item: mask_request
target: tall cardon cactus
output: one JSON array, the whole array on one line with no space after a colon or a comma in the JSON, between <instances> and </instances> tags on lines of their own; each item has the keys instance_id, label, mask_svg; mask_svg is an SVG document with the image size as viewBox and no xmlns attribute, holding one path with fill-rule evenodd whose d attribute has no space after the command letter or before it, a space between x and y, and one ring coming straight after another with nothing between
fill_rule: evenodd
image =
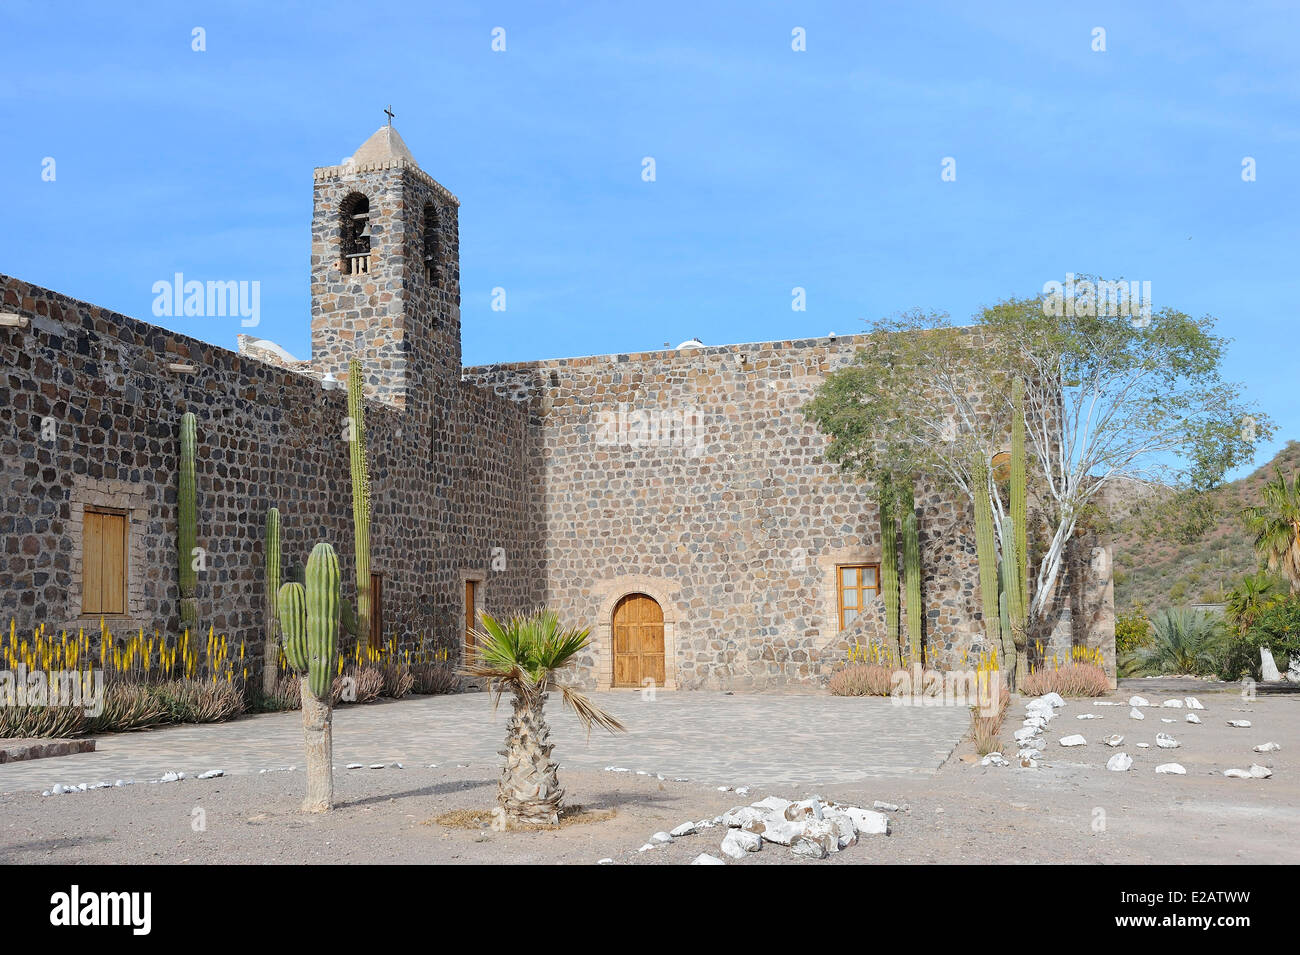
<instances>
[{"instance_id":1,"label":"tall cardon cactus","mask_svg":"<svg viewBox=\"0 0 1300 955\"><path fill-rule=\"evenodd\" d=\"M1026 606L1020 587L1016 580L1022 561L1017 550L1017 528L1014 519L1008 518L1004 523L1001 574L1003 592L1006 599L1008 640L1007 633L1003 637L1004 653L1010 660L1010 652L1014 651L1015 667L1010 676L1010 683L1015 684L1017 676L1023 677L1028 671L1027 653Z\"/></svg>"},{"instance_id":2,"label":"tall cardon cactus","mask_svg":"<svg viewBox=\"0 0 1300 955\"><path fill-rule=\"evenodd\" d=\"M266 514L264 557L265 564L264 581L265 600L264 623L263 689L266 694L273 694L277 677L278 647L277 633L278 619L278 595L281 583L281 559L280 514L277 508L271 507Z\"/></svg>"},{"instance_id":3,"label":"tall cardon cactus","mask_svg":"<svg viewBox=\"0 0 1300 955\"><path fill-rule=\"evenodd\" d=\"M328 543L320 542L313 549L306 568L306 584L286 583L279 591L279 614L286 656L291 666L300 674L303 722L307 757L307 795L302 808L308 812L322 812L332 809L332 716L331 689L337 663L337 642L341 602L339 565L334 549Z\"/></svg>"},{"instance_id":4,"label":"tall cardon cactus","mask_svg":"<svg viewBox=\"0 0 1300 955\"><path fill-rule=\"evenodd\" d=\"M1008 664L1014 665L1014 652L1009 661L1003 652L1000 619L997 546L991 504L989 495L990 475L988 462L982 453L976 452L972 461L972 492L974 500L977 558L986 647L1000 655L1004 679L1010 679Z\"/></svg>"},{"instance_id":5,"label":"tall cardon cactus","mask_svg":"<svg viewBox=\"0 0 1300 955\"><path fill-rule=\"evenodd\" d=\"M196 512L196 470L197 424L195 414L188 412L181 417L180 428L177 543L180 602L180 619L183 627L192 627L198 623L197 590L197 571L194 564L197 545Z\"/></svg>"},{"instance_id":6,"label":"tall cardon cactus","mask_svg":"<svg viewBox=\"0 0 1300 955\"><path fill-rule=\"evenodd\" d=\"M907 623L909 650L909 663L922 662L922 614L921 563L918 522L913 489L909 483L903 498L902 530Z\"/></svg>"},{"instance_id":7,"label":"tall cardon cactus","mask_svg":"<svg viewBox=\"0 0 1300 955\"><path fill-rule=\"evenodd\" d=\"M1013 383L1012 400L1013 408L1010 489L1010 515L1014 528L1015 560L1013 564L1014 573L1008 582L1017 588L1016 600L1011 601L1013 628L1017 628L1017 642L1019 661L1018 671L1022 674L1027 673L1027 643L1026 624L1030 599L1028 577L1027 455L1026 448L1025 397L1023 379L1017 378ZM1021 609L1019 618L1014 612L1017 606Z\"/></svg>"},{"instance_id":8,"label":"tall cardon cactus","mask_svg":"<svg viewBox=\"0 0 1300 955\"><path fill-rule=\"evenodd\" d=\"M897 649L900 662L904 656L900 640L900 603L895 492L891 478L887 474L881 477L878 490L881 546L880 586L886 612L886 638L890 646Z\"/></svg>"},{"instance_id":9,"label":"tall cardon cactus","mask_svg":"<svg viewBox=\"0 0 1300 955\"><path fill-rule=\"evenodd\" d=\"M348 396L351 483L352 487L357 595L357 620L358 640L369 641L372 608L372 599L370 579L370 487L365 440L363 384L364 379L360 360L352 359L349 365Z\"/></svg>"}]
</instances>

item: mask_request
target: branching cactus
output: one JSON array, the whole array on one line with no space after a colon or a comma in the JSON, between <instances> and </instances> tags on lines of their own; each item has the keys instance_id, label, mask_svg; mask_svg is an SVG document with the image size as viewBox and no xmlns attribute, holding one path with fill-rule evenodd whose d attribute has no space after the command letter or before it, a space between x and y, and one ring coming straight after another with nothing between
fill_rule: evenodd
<instances>
[{"instance_id":1,"label":"branching cactus","mask_svg":"<svg viewBox=\"0 0 1300 955\"><path fill-rule=\"evenodd\" d=\"M890 647L898 647L902 660L900 641L900 600L898 566L897 537L894 491L891 479L886 475L880 479L879 494L879 505L881 544L881 589L886 611L886 638Z\"/></svg>"},{"instance_id":2,"label":"branching cactus","mask_svg":"<svg viewBox=\"0 0 1300 955\"><path fill-rule=\"evenodd\" d=\"M904 568L906 595L907 624L909 643L909 662L920 662L922 655L922 619L921 562L918 522L913 489L909 486L903 500L904 511L902 521Z\"/></svg>"},{"instance_id":3,"label":"branching cactus","mask_svg":"<svg viewBox=\"0 0 1300 955\"><path fill-rule=\"evenodd\" d=\"M179 571L180 615L182 627L190 627L198 623L197 600L197 573L194 563L197 540L196 517L196 470L197 424L195 414L188 412L181 417L180 429L177 548Z\"/></svg>"},{"instance_id":4,"label":"branching cactus","mask_svg":"<svg viewBox=\"0 0 1300 955\"><path fill-rule=\"evenodd\" d=\"M363 384L364 378L361 362L353 358L349 365L348 400L350 451L350 465L353 505L357 602L356 626L359 640L369 640L372 609L372 598L370 584L370 485L365 440Z\"/></svg>"},{"instance_id":5,"label":"branching cactus","mask_svg":"<svg viewBox=\"0 0 1300 955\"><path fill-rule=\"evenodd\" d=\"M278 509L272 506L267 512L265 534L265 631L263 665L263 691L268 694L273 694L277 677L277 653L278 595L281 583L281 561L280 516Z\"/></svg>"},{"instance_id":6,"label":"branching cactus","mask_svg":"<svg viewBox=\"0 0 1300 955\"><path fill-rule=\"evenodd\" d=\"M302 808L309 813L332 810L332 721L331 688L337 660L337 641L341 605L339 564L332 545L322 542L315 546L306 566L306 586L293 582L283 585L279 592L279 616L286 658L300 676L303 722L307 756L308 792Z\"/></svg>"},{"instance_id":7,"label":"branching cactus","mask_svg":"<svg viewBox=\"0 0 1300 955\"><path fill-rule=\"evenodd\" d=\"M1027 616L1026 602L1016 581L1023 563L1017 551L1017 527L1013 518L1007 518L1003 526L1002 579L1007 611L1007 620L1015 655L1016 665L1011 677L1014 682L1015 675L1028 673L1026 624ZM1004 652L1006 652L1007 640L1004 634Z\"/></svg>"}]
</instances>

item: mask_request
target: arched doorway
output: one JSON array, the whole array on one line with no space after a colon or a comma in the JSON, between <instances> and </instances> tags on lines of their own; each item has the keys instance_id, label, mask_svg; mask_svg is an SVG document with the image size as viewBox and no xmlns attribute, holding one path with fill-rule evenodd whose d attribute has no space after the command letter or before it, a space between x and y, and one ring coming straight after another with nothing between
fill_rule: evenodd
<instances>
[{"instance_id":1,"label":"arched doorway","mask_svg":"<svg viewBox=\"0 0 1300 955\"><path fill-rule=\"evenodd\" d=\"M661 607L654 599L643 593L631 593L620 599L614 609L612 618L613 666L613 685L619 687L642 687L645 680L653 680L653 686L665 686L665 658L664 617Z\"/></svg>"}]
</instances>

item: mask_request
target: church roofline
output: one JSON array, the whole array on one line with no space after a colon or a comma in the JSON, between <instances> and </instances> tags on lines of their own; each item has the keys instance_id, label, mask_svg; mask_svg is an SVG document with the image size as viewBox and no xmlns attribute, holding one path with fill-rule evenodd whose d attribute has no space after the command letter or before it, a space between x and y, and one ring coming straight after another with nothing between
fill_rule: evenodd
<instances>
[{"instance_id":1,"label":"church roofline","mask_svg":"<svg viewBox=\"0 0 1300 955\"><path fill-rule=\"evenodd\" d=\"M355 175L393 169L409 171L423 181L433 187L441 198L458 207L459 199L445 187L434 179L414 162L399 158L376 163L352 163L315 168L313 172L314 181L338 180Z\"/></svg>"}]
</instances>

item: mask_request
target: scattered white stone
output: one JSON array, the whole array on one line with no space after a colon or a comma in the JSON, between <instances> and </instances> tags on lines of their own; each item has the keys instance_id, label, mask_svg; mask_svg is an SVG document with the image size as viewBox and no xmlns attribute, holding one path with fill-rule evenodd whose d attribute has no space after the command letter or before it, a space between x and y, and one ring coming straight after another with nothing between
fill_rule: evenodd
<instances>
[{"instance_id":1,"label":"scattered white stone","mask_svg":"<svg viewBox=\"0 0 1300 955\"><path fill-rule=\"evenodd\" d=\"M803 857L818 859L825 858L838 844L838 838L834 826L830 820L822 819L810 819L805 824L803 830L792 842L791 849L793 854Z\"/></svg>"},{"instance_id":2,"label":"scattered white stone","mask_svg":"<svg viewBox=\"0 0 1300 955\"><path fill-rule=\"evenodd\" d=\"M732 787L728 786L718 786L716 791L724 792L728 792L732 791Z\"/></svg>"},{"instance_id":3,"label":"scattered white stone","mask_svg":"<svg viewBox=\"0 0 1300 955\"><path fill-rule=\"evenodd\" d=\"M353 769L359 769L364 768L364 765L360 763L350 763L346 765L346 769L352 770Z\"/></svg>"},{"instance_id":4,"label":"scattered white stone","mask_svg":"<svg viewBox=\"0 0 1300 955\"><path fill-rule=\"evenodd\" d=\"M1223 776L1231 778L1251 778L1251 774L1248 771L1234 768L1223 771Z\"/></svg>"},{"instance_id":5,"label":"scattered white stone","mask_svg":"<svg viewBox=\"0 0 1300 955\"><path fill-rule=\"evenodd\" d=\"M647 771L641 770L637 770L636 775L642 776L646 776L651 775Z\"/></svg>"},{"instance_id":6,"label":"scattered white stone","mask_svg":"<svg viewBox=\"0 0 1300 955\"><path fill-rule=\"evenodd\" d=\"M64 794L68 790L61 784L55 784L48 793L56 795Z\"/></svg>"},{"instance_id":7,"label":"scattered white stone","mask_svg":"<svg viewBox=\"0 0 1300 955\"><path fill-rule=\"evenodd\" d=\"M898 805L878 800L873 802L873 808L879 810L891 812L897 812L901 809Z\"/></svg>"},{"instance_id":8,"label":"scattered white stone","mask_svg":"<svg viewBox=\"0 0 1300 955\"><path fill-rule=\"evenodd\" d=\"M844 813L850 817L855 825L859 834L871 835L873 834L888 835L889 818L883 813L850 806L843 809Z\"/></svg>"},{"instance_id":9,"label":"scattered white stone","mask_svg":"<svg viewBox=\"0 0 1300 955\"><path fill-rule=\"evenodd\" d=\"M1133 759L1124 752L1119 752L1110 757L1106 764L1106 768L1111 771L1122 772L1127 771L1133 766Z\"/></svg>"},{"instance_id":10,"label":"scattered white stone","mask_svg":"<svg viewBox=\"0 0 1300 955\"><path fill-rule=\"evenodd\" d=\"M1144 715L1140 710L1135 707L1131 709L1129 714L1130 718L1140 720L1146 719Z\"/></svg>"},{"instance_id":11,"label":"scattered white stone","mask_svg":"<svg viewBox=\"0 0 1300 955\"><path fill-rule=\"evenodd\" d=\"M790 846L795 839L803 833L805 824L801 821L790 821L781 816L772 815L764 819L761 828L758 833L763 840L777 845Z\"/></svg>"},{"instance_id":12,"label":"scattered white stone","mask_svg":"<svg viewBox=\"0 0 1300 955\"><path fill-rule=\"evenodd\" d=\"M750 794L751 788L747 786L743 786L735 789L736 794L744 796Z\"/></svg>"},{"instance_id":13,"label":"scattered white stone","mask_svg":"<svg viewBox=\"0 0 1300 955\"><path fill-rule=\"evenodd\" d=\"M1156 766L1155 771L1158 774L1163 774L1186 775L1186 770L1182 765L1175 763L1167 763Z\"/></svg>"},{"instance_id":14,"label":"scattered white stone","mask_svg":"<svg viewBox=\"0 0 1300 955\"><path fill-rule=\"evenodd\" d=\"M713 828L719 823L712 819L703 819L696 823L697 830L701 830Z\"/></svg>"},{"instance_id":15,"label":"scattered white stone","mask_svg":"<svg viewBox=\"0 0 1300 955\"><path fill-rule=\"evenodd\" d=\"M368 767L371 769L381 769L386 768L386 764L382 763L373 763Z\"/></svg>"},{"instance_id":16,"label":"scattered white stone","mask_svg":"<svg viewBox=\"0 0 1300 955\"><path fill-rule=\"evenodd\" d=\"M1093 706L1118 706L1123 705L1122 703L1115 701L1094 701Z\"/></svg>"},{"instance_id":17,"label":"scattered white stone","mask_svg":"<svg viewBox=\"0 0 1300 955\"><path fill-rule=\"evenodd\" d=\"M651 843L666 844L673 842L673 836L666 832L660 831L653 834L650 838Z\"/></svg>"},{"instance_id":18,"label":"scattered white stone","mask_svg":"<svg viewBox=\"0 0 1300 955\"><path fill-rule=\"evenodd\" d=\"M1039 699L1049 704L1054 708L1062 708L1065 704L1064 699L1058 694L1054 692L1050 692L1038 698Z\"/></svg>"},{"instance_id":19,"label":"scattered white stone","mask_svg":"<svg viewBox=\"0 0 1300 955\"><path fill-rule=\"evenodd\" d=\"M1189 709L1202 710L1205 708L1196 697L1187 697L1183 700Z\"/></svg>"},{"instance_id":20,"label":"scattered white stone","mask_svg":"<svg viewBox=\"0 0 1300 955\"><path fill-rule=\"evenodd\" d=\"M788 806L792 805L792 801L773 796L770 796L751 804L752 808L768 810L778 813L783 813Z\"/></svg>"},{"instance_id":21,"label":"scattered white stone","mask_svg":"<svg viewBox=\"0 0 1300 955\"><path fill-rule=\"evenodd\" d=\"M1150 706L1151 705L1148 700L1140 696L1132 696L1129 701L1129 705L1134 708L1146 706Z\"/></svg>"},{"instance_id":22,"label":"scattered white stone","mask_svg":"<svg viewBox=\"0 0 1300 955\"><path fill-rule=\"evenodd\" d=\"M1185 722L1193 724L1199 724L1203 721L1194 713L1186 713Z\"/></svg>"},{"instance_id":23,"label":"scattered white stone","mask_svg":"<svg viewBox=\"0 0 1300 955\"><path fill-rule=\"evenodd\" d=\"M1018 750L1017 757L1022 760L1035 760L1039 758L1043 755L1039 749L1025 747Z\"/></svg>"},{"instance_id":24,"label":"scattered white stone","mask_svg":"<svg viewBox=\"0 0 1300 955\"><path fill-rule=\"evenodd\" d=\"M205 780L224 776L224 770L210 770L199 775L197 778L201 780Z\"/></svg>"},{"instance_id":25,"label":"scattered white stone","mask_svg":"<svg viewBox=\"0 0 1300 955\"><path fill-rule=\"evenodd\" d=\"M1076 719L1081 720L1089 720L1098 718L1096 714L1090 713L1076 715Z\"/></svg>"},{"instance_id":26,"label":"scattered white stone","mask_svg":"<svg viewBox=\"0 0 1300 955\"><path fill-rule=\"evenodd\" d=\"M747 806L741 806L727 811L722 817L722 823L731 828L741 828L747 824L763 819L766 815L766 811Z\"/></svg>"},{"instance_id":27,"label":"scattered white stone","mask_svg":"<svg viewBox=\"0 0 1300 955\"><path fill-rule=\"evenodd\" d=\"M121 779L116 779L113 785L116 788L121 788L131 784L129 781L125 781Z\"/></svg>"},{"instance_id":28,"label":"scattered white stone","mask_svg":"<svg viewBox=\"0 0 1300 955\"><path fill-rule=\"evenodd\" d=\"M726 865L725 861L707 853L701 853L689 864L694 865Z\"/></svg>"},{"instance_id":29,"label":"scattered white stone","mask_svg":"<svg viewBox=\"0 0 1300 955\"><path fill-rule=\"evenodd\" d=\"M1140 742L1135 745L1139 748L1150 748L1150 743Z\"/></svg>"},{"instance_id":30,"label":"scattered white stone","mask_svg":"<svg viewBox=\"0 0 1300 955\"><path fill-rule=\"evenodd\" d=\"M404 765L400 762L395 762L391 764L389 768L404 769Z\"/></svg>"},{"instance_id":31,"label":"scattered white stone","mask_svg":"<svg viewBox=\"0 0 1300 955\"><path fill-rule=\"evenodd\" d=\"M699 825L692 821L687 821L672 829L669 834L674 838L693 834L698 831Z\"/></svg>"},{"instance_id":32,"label":"scattered white stone","mask_svg":"<svg viewBox=\"0 0 1300 955\"><path fill-rule=\"evenodd\" d=\"M637 849L637 852L641 853L655 849L657 847L653 844L647 843Z\"/></svg>"},{"instance_id":33,"label":"scattered white stone","mask_svg":"<svg viewBox=\"0 0 1300 955\"><path fill-rule=\"evenodd\" d=\"M1066 747L1073 747L1086 745L1086 740L1082 735L1074 734L1059 739L1059 745Z\"/></svg>"},{"instance_id":34,"label":"scattered white stone","mask_svg":"<svg viewBox=\"0 0 1300 955\"><path fill-rule=\"evenodd\" d=\"M1252 764L1248 772L1251 777L1256 778L1270 778L1272 775L1272 770L1261 765L1256 764Z\"/></svg>"},{"instance_id":35,"label":"scattered white stone","mask_svg":"<svg viewBox=\"0 0 1300 955\"><path fill-rule=\"evenodd\" d=\"M992 766L1003 767L1010 764L999 752L992 752L982 758L980 766Z\"/></svg>"},{"instance_id":36,"label":"scattered white stone","mask_svg":"<svg viewBox=\"0 0 1300 955\"><path fill-rule=\"evenodd\" d=\"M1279 744L1275 742L1266 742L1266 743L1258 745L1253 748L1255 752L1266 753L1279 751L1281 748Z\"/></svg>"},{"instance_id":37,"label":"scattered white stone","mask_svg":"<svg viewBox=\"0 0 1300 955\"><path fill-rule=\"evenodd\" d=\"M178 781L185 778L185 774L182 772L166 772L159 780L160 783L165 783Z\"/></svg>"},{"instance_id":38,"label":"scattered white stone","mask_svg":"<svg viewBox=\"0 0 1300 955\"><path fill-rule=\"evenodd\" d=\"M614 859L610 858L604 858L597 861L597 865L604 865L613 864Z\"/></svg>"},{"instance_id":39,"label":"scattered white stone","mask_svg":"<svg viewBox=\"0 0 1300 955\"><path fill-rule=\"evenodd\" d=\"M622 767L610 766L611 767L606 767L606 771L617 773L626 773L630 772L630 769Z\"/></svg>"},{"instance_id":40,"label":"scattered white stone","mask_svg":"<svg viewBox=\"0 0 1300 955\"><path fill-rule=\"evenodd\" d=\"M760 851L762 847L762 839L758 834L741 829L731 829L722 841L721 848L724 853L733 858L743 858L746 853Z\"/></svg>"},{"instance_id":41,"label":"scattered white stone","mask_svg":"<svg viewBox=\"0 0 1300 955\"><path fill-rule=\"evenodd\" d=\"M1109 747L1116 747L1122 744L1124 740L1124 736L1117 734L1113 734L1113 735L1106 737L1102 742Z\"/></svg>"},{"instance_id":42,"label":"scattered white stone","mask_svg":"<svg viewBox=\"0 0 1300 955\"><path fill-rule=\"evenodd\" d=\"M1014 732L1013 737L1020 742L1036 737L1039 732L1035 729L1022 729Z\"/></svg>"},{"instance_id":43,"label":"scattered white stone","mask_svg":"<svg viewBox=\"0 0 1300 955\"><path fill-rule=\"evenodd\" d=\"M823 805L820 799L814 798L793 803L786 807L782 814L788 820L797 821L812 818L821 819L823 815Z\"/></svg>"},{"instance_id":44,"label":"scattered white stone","mask_svg":"<svg viewBox=\"0 0 1300 955\"><path fill-rule=\"evenodd\" d=\"M1159 733L1156 737L1156 746L1163 749L1170 749L1177 748L1181 745L1175 738L1167 734Z\"/></svg>"},{"instance_id":45,"label":"scattered white stone","mask_svg":"<svg viewBox=\"0 0 1300 955\"><path fill-rule=\"evenodd\" d=\"M825 811L824 817L832 826L836 838L836 842L831 851L839 851L854 846L858 841L856 825L848 814L840 810L832 808Z\"/></svg>"},{"instance_id":46,"label":"scattered white stone","mask_svg":"<svg viewBox=\"0 0 1300 955\"><path fill-rule=\"evenodd\" d=\"M1163 707L1176 708L1182 708L1184 705L1184 701L1177 699L1170 699L1165 701L1161 704Z\"/></svg>"},{"instance_id":47,"label":"scattered white stone","mask_svg":"<svg viewBox=\"0 0 1300 955\"><path fill-rule=\"evenodd\" d=\"M1253 724L1248 720L1227 720L1227 725L1240 728L1249 728Z\"/></svg>"}]
</instances>

